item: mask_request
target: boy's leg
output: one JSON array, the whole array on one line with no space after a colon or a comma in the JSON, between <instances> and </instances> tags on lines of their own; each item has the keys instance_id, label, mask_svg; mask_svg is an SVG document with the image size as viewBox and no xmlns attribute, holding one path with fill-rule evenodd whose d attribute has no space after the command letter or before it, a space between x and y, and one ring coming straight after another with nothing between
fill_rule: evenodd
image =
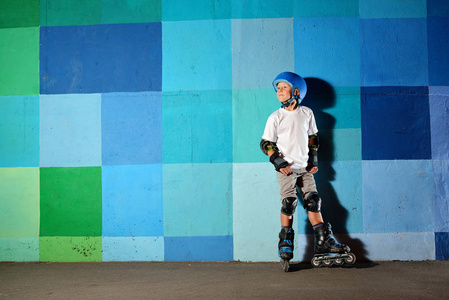
<instances>
[{"instance_id":1,"label":"boy's leg","mask_svg":"<svg viewBox=\"0 0 449 300\"><path fill-rule=\"evenodd\" d=\"M293 174L286 176L279 172L277 172L278 182L279 183L282 205L280 217L281 221L281 230L279 234L279 241L278 246L279 250L278 254L281 258L285 260L289 260L293 258L294 242L294 231L292 227L293 219L293 215L295 211L297 204L298 200L296 194L296 182L297 174Z\"/></svg>"}]
</instances>

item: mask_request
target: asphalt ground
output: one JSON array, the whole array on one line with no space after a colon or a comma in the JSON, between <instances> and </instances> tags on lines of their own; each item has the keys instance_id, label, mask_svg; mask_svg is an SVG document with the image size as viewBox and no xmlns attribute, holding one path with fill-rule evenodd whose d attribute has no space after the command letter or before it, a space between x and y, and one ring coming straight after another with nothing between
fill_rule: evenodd
<instances>
[{"instance_id":1,"label":"asphalt ground","mask_svg":"<svg viewBox=\"0 0 449 300\"><path fill-rule=\"evenodd\" d=\"M309 263L292 263L289 273L284 272L279 263L209 262L111 262L89 263L0 263L0 299L449 299L449 261L390 262L357 262L353 265L315 268Z\"/></svg>"}]
</instances>

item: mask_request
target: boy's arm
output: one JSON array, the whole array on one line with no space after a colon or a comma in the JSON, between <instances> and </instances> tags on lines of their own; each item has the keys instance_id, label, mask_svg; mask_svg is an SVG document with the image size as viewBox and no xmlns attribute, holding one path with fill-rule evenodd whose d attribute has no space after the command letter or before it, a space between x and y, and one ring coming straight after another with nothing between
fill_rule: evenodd
<instances>
[{"instance_id":1,"label":"boy's arm","mask_svg":"<svg viewBox=\"0 0 449 300\"><path fill-rule=\"evenodd\" d=\"M283 169L289 166L288 162L283 159L279 154L279 150L276 144L276 143L263 139L262 139L260 143L260 147L264 154L268 155L271 163L275 166L276 171L281 171L279 172L285 173L280 169Z\"/></svg>"},{"instance_id":2,"label":"boy's arm","mask_svg":"<svg viewBox=\"0 0 449 300\"><path fill-rule=\"evenodd\" d=\"M319 138L317 134L314 134L309 136L309 142L308 144L309 150L308 171L312 173L316 173L318 170L318 156L317 152L319 147Z\"/></svg>"}]
</instances>

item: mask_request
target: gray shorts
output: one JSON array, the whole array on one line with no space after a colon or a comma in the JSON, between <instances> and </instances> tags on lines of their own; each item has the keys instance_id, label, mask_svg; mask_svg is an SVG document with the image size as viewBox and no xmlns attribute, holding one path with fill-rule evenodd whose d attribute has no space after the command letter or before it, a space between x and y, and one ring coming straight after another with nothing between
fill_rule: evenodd
<instances>
[{"instance_id":1,"label":"gray shorts","mask_svg":"<svg viewBox=\"0 0 449 300\"><path fill-rule=\"evenodd\" d=\"M288 197L297 197L297 188L303 200L309 193L313 192L317 192L316 184L314 178L313 174L307 172L305 168L301 169L292 169L292 173L288 176L283 175L281 172L276 172L279 185L280 189L281 200Z\"/></svg>"}]
</instances>

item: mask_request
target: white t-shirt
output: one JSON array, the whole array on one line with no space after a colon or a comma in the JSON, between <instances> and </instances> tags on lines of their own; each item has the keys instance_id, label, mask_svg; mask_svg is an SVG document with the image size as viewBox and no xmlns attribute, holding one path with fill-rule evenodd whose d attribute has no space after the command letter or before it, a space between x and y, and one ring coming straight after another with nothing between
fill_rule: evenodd
<instances>
[{"instance_id":1,"label":"white t-shirt","mask_svg":"<svg viewBox=\"0 0 449 300\"><path fill-rule=\"evenodd\" d=\"M290 164L292 168L303 168L307 167L308 155L309 150L308 145L308 136L315 134L318 132L313 112L310 108L303 106L299 106L296 110L291 111L281 108L271 114L268 119L265 128L262 138L269 141L276 143L280 153L283 155L285 160Z\"/></svg>"}]
</instances>

